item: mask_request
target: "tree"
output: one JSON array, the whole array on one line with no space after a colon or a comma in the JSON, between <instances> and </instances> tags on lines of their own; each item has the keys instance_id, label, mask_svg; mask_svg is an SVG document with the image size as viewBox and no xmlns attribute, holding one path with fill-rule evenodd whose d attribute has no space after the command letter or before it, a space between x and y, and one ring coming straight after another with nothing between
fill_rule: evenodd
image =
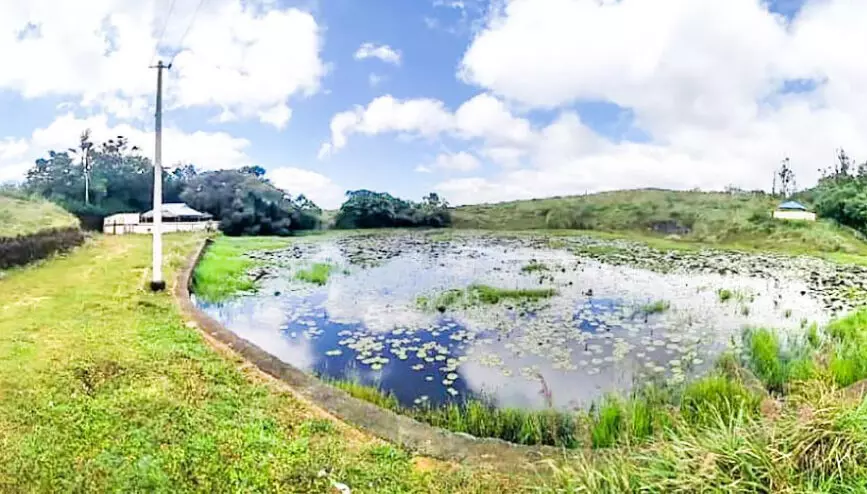
<instances>
[{"instance_id":1,"label":"tree","mask_svg":"<svg viewBox=\"0 0 867 494\"><path fill-rule=\"evenodd\" d=\"M790 160L787 156L782 162L779 170L776 176L779 177L780 189L780 194L784 197L788 197L795 192L795 175L790 166Z\"/></svg>"},{"instance_id":2,"label":"tree","mask_svg":"<svg viewBox=\"0 0 867 494\"><path fill-rule=\"evenodd\" d=\"M347 191L347 199L341 206L336 218L336 227L341 228L367 228L424 226L441 227L450 224L451 219L447 203L439 198L438 194L432 193L425 197L420 204L413 203L394 197L389 194L363 190Z\"/></svg>"},{"instance_id":3,"label":"tree","mask_svg":"<svg viewBox=\"0 0 867 494\"><path fill-rule=\"evenodd\" d=\"M198 174L188 183L181 195L182 200L194 208L211 214L220 220L220 228L226 235L289 235L295 230L307 227L315 227L318 222L318 216L311 217L310 211L304 211L295 204L289 195L274 186L261 176L239 170L221 170Z\"/></svg>"},{"instance_id":4,"label":"tree","mask_svg":"<svg viewBox=\"0 0 867 494\"><path fill-rule=\"evenodd\" d=\"M90 205L90 177L92 169L92 162L93 144L90 139L91 135L90 129L87 129L80 135L78 148L69 148L69 152L74 154L80 161L84 179L84 201L86 205Z\"/></svg>"}]
</instances>

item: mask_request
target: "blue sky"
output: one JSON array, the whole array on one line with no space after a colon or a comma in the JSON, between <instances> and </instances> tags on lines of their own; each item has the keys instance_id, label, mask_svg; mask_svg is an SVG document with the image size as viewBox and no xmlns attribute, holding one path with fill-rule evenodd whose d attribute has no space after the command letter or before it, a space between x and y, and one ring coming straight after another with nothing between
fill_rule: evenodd
<instances>
[{"instance_id":1,"label":"blue sky","mask_svg":"<svg viewBox=\"0 0 867 494\"><path fill-rule=\"evenodd\" d=\"M853 65L855 46L866 46L867 6L844 0L728 0L460 0L318 0L206 0L196 13L198 0L177 0L168 18L170 0L110 0L76 9L59 0L15 2L0 22L0 63L13 69L0 76L0 107L7 118L0 119L0 180L20 180L32 160L52 149L69 147L85 127L99 136L126 135L151 152L154 72L147 68L154 51L176 62L166 79L165 156L168 163L191 162L204 170L257 164L265 167L276 183L294 193L306 193L327 207L338 206L346 189L369 188L415 199L434 189L455 203L484 202L645 186L720 189L728 185L768 189L774 168L784 156L791 156L801 184L808 185L841 145L858 158L867 155L867 70Z\"/></svg>"}]
</instances>

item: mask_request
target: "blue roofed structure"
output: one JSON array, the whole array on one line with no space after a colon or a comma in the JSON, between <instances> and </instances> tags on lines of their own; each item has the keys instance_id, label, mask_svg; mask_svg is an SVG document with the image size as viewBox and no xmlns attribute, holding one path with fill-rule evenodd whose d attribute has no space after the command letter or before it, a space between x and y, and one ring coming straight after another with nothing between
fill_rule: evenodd
<instances>
[{"instance_id":1,"label":"blue roofed structure","mask_svg":"<svg viewBox=\"0 0 867 494\"><path fill-rule=\"evenodd\" d=\"M800 211L807 211L806 207L798 202L794 201L787 201L780 204L777 209L779 210Z\"/></svg>"}]
</instances>

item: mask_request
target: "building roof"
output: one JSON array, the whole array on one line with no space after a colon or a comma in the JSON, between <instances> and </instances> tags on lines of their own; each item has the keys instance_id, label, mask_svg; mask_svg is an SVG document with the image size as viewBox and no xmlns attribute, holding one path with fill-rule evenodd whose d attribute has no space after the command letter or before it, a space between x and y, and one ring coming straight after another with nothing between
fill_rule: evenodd
<instances>
[{"instance_id":1,"label":"building roof","mask_svg":"<svg viewBox=\"0 0 867 494\"><path fill-rule=\"evenodd\" d=\"M163 218L190 217L194 217L202 219L207 219L212 218L210 214L200 212L191 208L183 203L167 203L162 205L161 209ZM153 209L142 214L142 218L145 218L149 219L153 217Z\"/></svg>"},{"instance_id":2,"label":"building roof","mask_svg":"<svg viewBox=\"0 0 867 494\"><path fill-rule=\"evenodd\" d=\"M807 208L803 205L795 201L786 201L779 205L777 209L780 210L794 210L807 211Z\"/></svg>"}]
</instances>

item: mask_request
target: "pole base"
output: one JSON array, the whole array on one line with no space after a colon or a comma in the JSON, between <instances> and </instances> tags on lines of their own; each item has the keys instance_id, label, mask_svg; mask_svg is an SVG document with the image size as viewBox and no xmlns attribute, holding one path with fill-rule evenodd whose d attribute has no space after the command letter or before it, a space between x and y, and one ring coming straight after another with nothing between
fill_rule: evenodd
<instances>
[{"instance_id":1,"label":"pole base","mask_svg":"<svg viewBox=\"0 0 867 494\"><path fill-rule=\"evenodd\" d=\"M165 290L166 286L166 285L165 281L151 281L150 284L150 289L155 292Z\"/></svg>"}]
</instances>

